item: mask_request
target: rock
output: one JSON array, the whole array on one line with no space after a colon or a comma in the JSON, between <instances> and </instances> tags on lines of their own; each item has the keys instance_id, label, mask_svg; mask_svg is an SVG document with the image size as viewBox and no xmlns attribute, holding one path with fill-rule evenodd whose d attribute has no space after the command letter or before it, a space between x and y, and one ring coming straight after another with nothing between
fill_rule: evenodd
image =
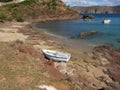
<instances>
[{"instance_id":1,"label":"rock","mask_svg":"<svg viewBox=\"0 0 120 90\"><path fill-rule=\"evenodd\" d=\"M65 74L69 76L72 76L76 74L76 70L74 68L70 67L69 67L65 64L67 63L61 62L62 63L54 62L55 68L61 72L63 74Z\"/></svg>"},{"instance_id":2,"label":"rock","mask_svg":"<svg viewBox=\"0 0 120 90\"><path fill-rule=\"evenodd\" d=\"M107 71L104 71L104 73L110 77L112 81L112 82L108 80L105 80L107 79L103 77L99 77L99 80L105 83L107 86L113 88L111 90L119 90L120 86L119 84L120 82L120 50L117 49L112 47L113 46L103 45L104 46L99 46L95 48L96 52L94 52L94 55L98 58L100 59L97 59L102 61L100 62L105 62L103 61L107 62L105 61L110 62L105 65L103 63L103 67L104 65ZM110 90L111 89L104 89L106 90ZM99 55L100 53L101 55ZM101 57L102 56L102 59ZM119 83L116 83L117 82Z\"/></svg>"},{"instance_id":3,"label":"rock","mask_svg":"<svg viewBox=\"0 0 120 90\"><path fill-rule=\"evenodd\" d=\"M83 15L83 17L81 18L86 19L93 19L95 17L92 15Z\"/></svg>"},{"instance_id":4,"label":"rock","mask_svg":"<svg viewBox=\"0 0 120 90\"><path fill-rule=\"evenodd\" d=\"M55 87L47 85L41 85L36 87L40 88L40 90L42 89L43 90L57 90Z\"/></svg>"},{"instance_id":5,"label":"rock","mask_svg":"<svg viewBox=\"0 0 120 90\"><path fill-rule=\"evenodd\" d=\"M117 42L120 43L120 39L116 39Z\"/></svg>"},{"instance_id":6,"label":"rock","mask_svg":"<svg viewBox=\"0 0 120 90\"><path fill-rule=\"evenodd\" d=\"M59 70L61 73L66 74L68 66L67 68L67 66L65 62L57 63L59 62L54 62L55 68Z\"/></svg>"},{"instance_id":7,"label":"rock","mask_svg":"<svg viewBox=\"0 0 120 90\"><path fill-rule=\"evenodd\" d=\"M25 43L21 40L18 39L14 42L17 43L22 44Z\"/></svg>"},{"instance_id":8,"label":"rock","mask_svg":"<svg viewBox=\"0 0 120 90\"><path fill-rule=\"evenodd\" d=\"M105 90L105 88L103 87L98 89L96 90Z\"/></svg>"},{"instance_id":9,"label":"rock","mask_svg":"<svg viewBox=\"0 0 120 90\"><path fill-rule=\"evenodd\" d=\"M88 36L97 34L99 32L95 31L90 31L86 32L81 32L80 34L80 38L82 38L82 39Z\"/></svg>"}]
</instances>

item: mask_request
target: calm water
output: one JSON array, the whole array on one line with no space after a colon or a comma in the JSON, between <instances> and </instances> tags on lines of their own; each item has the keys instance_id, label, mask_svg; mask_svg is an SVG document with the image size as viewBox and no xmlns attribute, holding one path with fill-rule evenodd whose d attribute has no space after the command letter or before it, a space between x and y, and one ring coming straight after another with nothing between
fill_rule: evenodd
<instances>
[{"instance_id":1,"label":"calm water","mask_svg":"<svg viewBox=\"0 0 120 90\"><path fill-rule=\"evenodd\" d=\"M93 20L89 21L79 20L75 20L61 21L57 21L42 23L38 23L35 25L39 28L43 28L45 32L51 33L59 36L67 37L67 38L79 41L81 40L84 41L96 44L111 44L116 47L120 47L120 14L108 14L110 15L105 14L102 14L98 15L94 15L95 17ZM89 31L92 30L98 31L98 34L96 35L90 36L84 39L80 39L79 37L79 33L82 32ZM111 23L109 24L103 24L102 21L105 18L107 18L111 19Z\"/></svg>"}]
</instances>

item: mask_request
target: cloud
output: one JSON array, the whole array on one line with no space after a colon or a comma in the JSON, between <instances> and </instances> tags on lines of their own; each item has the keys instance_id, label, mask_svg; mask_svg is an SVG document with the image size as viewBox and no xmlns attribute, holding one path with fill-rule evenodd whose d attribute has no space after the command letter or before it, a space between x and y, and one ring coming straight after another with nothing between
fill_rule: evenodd
<instances>
[{"instance_id":1,"label":"cloud","mask_svg":"<svg viewBox=\"0 0 120 90\"><path fill-rule=\"evenodd\" d=\"M73 6L93 6L98 5L103 6L107 6L120 5L120 0L61 0L64 2L68 5Z\"/></svg>"},{"instance_id":2,"label":"cloud","mask_svg":"<svg viewBox=\"0 0 120 90\"><path fill-rule=\"evenodd\" d=\"M90 2L87 1L89 0L63 0L63 2L64 2L68 5L73 5L71 6L80 5L84 6L89 5L99 5L95 2L88 1Z\"/></svg>"},{"instance_id":3,"label":"cloud","mask_svg":"<svg viewBox=\"0 0 120 90\"><path fill-rule=\"evenodd\" d=\"M112 6L113 4L113 2L109 0L104 0L98 3L102 6Z\"/></svg>"}]
</instances>

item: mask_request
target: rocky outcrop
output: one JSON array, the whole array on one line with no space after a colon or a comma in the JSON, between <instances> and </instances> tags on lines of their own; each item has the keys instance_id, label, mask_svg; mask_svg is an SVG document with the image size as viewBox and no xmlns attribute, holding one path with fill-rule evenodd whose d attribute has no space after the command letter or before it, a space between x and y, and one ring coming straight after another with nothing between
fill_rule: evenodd
<instances>
[{"instance_id":1,"label":"rocky outcrop","mask_svg":"<svg viewBox=\"0 0 120 90\"><path fill-rule=\"evenodd\" d=\"M94 53L96 59L98 59L102 61L102 62L108 62L106 63L101 63L101 65L107 68L107 69L108 70L103 72L106 73L108 76L109 74L109 76L115 83L114 84L110 84L106 83L107 84L113 88L113 90L119 90L120 86L120 50L118 50L112 47L113 46L108 46L104 45L103 46L99 46L95 48L94 49L93 53ZM104 57L104 61L103 60Z\"/></svg>"},{"instance_id":2,"label":"rocky outcrop","mask_svg":"<svg viewBox=\"0 0 120 90\"><path fill-rule=\"evenodd\" d=\"M82 18L85 19L93 19L95 17L92 15L83 15Z\"/></svg>"},{"instance_id":3,"label":"rocky outcrop","mask_svg":"<svg viewBox=\"0 0 120 90\"><path fill-rule=\"evenodd\" d=\"M72 7L72 9L80 13L81 14L87 13L90 14L106 14L104 13L112 14L116 14L120 13L120 8L119 10L120 6L94 6L86 7L74 6L76 7Z\"/></svg>"},{"instance_id":4,"label":"rocky outcrop","mask_svg":"<svg viewBox=\"0 0 120 90\"><path fill-rule=\"evenodd\" d=\"M82 38L82 39L88 36L94 35L98 33L97 31L90 31L86 32L81 32L80 34L80 38Z\"/></svg>"}]
</instances>

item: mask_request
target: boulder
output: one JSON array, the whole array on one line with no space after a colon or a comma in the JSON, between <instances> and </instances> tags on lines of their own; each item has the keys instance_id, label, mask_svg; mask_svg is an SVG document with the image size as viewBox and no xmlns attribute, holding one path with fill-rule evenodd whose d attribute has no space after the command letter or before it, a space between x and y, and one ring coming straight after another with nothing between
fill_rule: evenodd
<instances>
[{"instance_id":1,"label":"boulder","mask_svg":"<svg viewBox=\"0 0 120 90\"><path fill-rule=\"evenodd\" d=\"M83 17L81 18L86 19L93 19L95 17L92 15L83 15Z\"/></svg>"},{"instance_id":2,"label":"boulder","mask_svg":"<svg viewBox=\"0 0 120 90\"><path fill-rule=\"evenodd\" d=\"M81 32L80 34L80 38L82 38L82 39L88 36L97 34L99 32L95 31L90 31L86 32Z\"/></svg>"}]
</instances>

